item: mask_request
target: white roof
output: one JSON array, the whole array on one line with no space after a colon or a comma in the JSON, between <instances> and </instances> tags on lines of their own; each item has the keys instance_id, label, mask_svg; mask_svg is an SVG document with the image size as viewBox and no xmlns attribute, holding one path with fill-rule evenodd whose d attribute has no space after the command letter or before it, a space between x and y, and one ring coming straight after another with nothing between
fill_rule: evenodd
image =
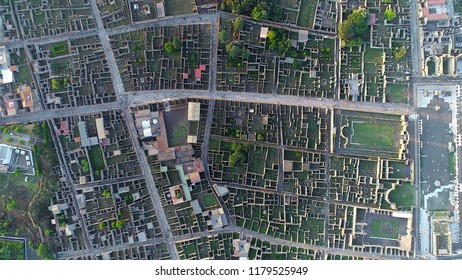
<instances>
[{"instance_id":1,"label":"white roof","mask_svg":"<svg viewBox=\"0 0 462 280\"><path fill-rule=\"evenodd\" d=\"M143 129L148 128L150 128L150 121L149 120L146 120L142 121L142 127Z\"/></svg>"},{"instance_id":2,"label":"white roof","mask_svg":"<svg viewBox=\"0 0 462 280\"><path fill-rule=\"evenodd\" d=\"M3 83L9 83L13 82L13 72L8 69L3 69L2 71Z\"/></svg>"},{"instance_id":3,"label":"white roof","mask_svg":"<svg viewBox=\"0 0 462 280\"><path fill-rule=\"evenodd\" d=\"M148 128L144 128L143 131L143 136L146 137L152 137L152 132L150 127Z\"/></svg>"},{"instance_id":4,"label":"white roof","mask_svg":"<svg viewBox=\"0 0 462 280\"><path fill-rule=\"evenodd\" d=\"M104 126L103 118L99 118L95 119L95 120L97 128L98 139L99 137L100 141L101 139L105 139L106 137L105 133Z\"/></svg>"},{"instance_id":5,"label":"white roof","mask_svg":"<svg viewBox=\"0 0 462 280\"><path fill-rule=\"evenodd\" d=\"M200 117L200 103L198 102L188 102L188 121L199 121Z\"/></svg>"},{"instance_id":6,"label":"white roof","mask_svg":"<svg viewBox=\"0 0 462 280\"><path fill-rule=\"evenodd\" d=\"M13 148L10 146L2 144L0 144L0 163L3 164L8 164L10 163L13 152Z\"/></svg>"},{"instance_id":7,"label":"white roof","mask_svg":"<svg viewBox=\"0 0 462 280\"><path fill-rule=\"evenodd\" d=\"M158 3L156 3L157 12L157 16L160 17L158 18L165 17L164 3L162 2Z\"/></svg>"},{"instance_id":8,"label":"white roof","mask_svg":"<svg viewBox=\"0 0 462 280\"><path fill-rule=\"evenodd\" d=\"M269 29L268 27L262 27L261 30L260 34L260 38L267 38L267 36Z\"/></svg>"}]
</instances>

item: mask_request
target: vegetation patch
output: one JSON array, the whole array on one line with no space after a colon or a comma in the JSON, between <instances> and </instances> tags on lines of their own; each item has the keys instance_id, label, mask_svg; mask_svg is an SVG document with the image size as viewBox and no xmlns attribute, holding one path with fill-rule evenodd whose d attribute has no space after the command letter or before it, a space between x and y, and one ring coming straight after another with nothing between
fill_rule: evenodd
<instances>
[{"instance_id":1,"label":"vegetation patch","mask_svg":"<svg viewBox=\"0 0 462 280\"><path fill-rule=\"evenodd\" d=\"M64 55L69 53L69 49L67 43L65 42L61 42L56 44L55 44L51 46L50 50L50 54L52 57L55 56L59 56Z\"/></svg>"},{"instance_id":2,"label":"vegetation patch","mask_svg":"<svg viewBox=\"0 0 462 280\"><path fill-rule=\"evenodd\" d=\"M385 147L393 147L394 143L394 137L396 133L396 127L392 125L378 124L371 123L365 122L353 122L352 127L352 133L351 140L353 144L357 144L370 146Z\"/></svg>"},{"instance_id":3,"label":"vegetation patch","mask_svg":"<svg viewBox=\"0 0 462 280\"><path fill-rule=\"evenodd\" d=\"M376 220L372 220L371 229L371 237L379 238L392 239L398 239L399 237L399 221L380 220L374 219Z\"/></svg>"},{"instance_id":4,"label":"vegetation patch","mask_svg":"<svg viewBox=\"0 0 462 280\"><path fill-rule=\"evenodd\" d=\"M390 201L395 203L397 207L400 207L410 211L411 207L415 206L415 188L410 184L404 184L402 185L396 186L395 189L390 192L388 197Z\"/></svg>"},{"instance_id":5,"label":"vegetation patch","mask_svg":"<svg viewBox=\"0 0 462 280\"><path fill-rule=\"evenodd\" d=\"M24 250L24 242L20 241L0 240L0 260L23 260L25 259Z\"/></svg>"},{"instance_id":6,"label":"vegetation patch","mask_svg":"<svg viewBox=\"0 0 462 280\"><path fill-rule=\"evenodd\" d=\"M203 197L204 202L204 206L207 208L215 206L219 203L218 202L214 194L212 193L208 194Z\"/></svg>"}]
</instances>

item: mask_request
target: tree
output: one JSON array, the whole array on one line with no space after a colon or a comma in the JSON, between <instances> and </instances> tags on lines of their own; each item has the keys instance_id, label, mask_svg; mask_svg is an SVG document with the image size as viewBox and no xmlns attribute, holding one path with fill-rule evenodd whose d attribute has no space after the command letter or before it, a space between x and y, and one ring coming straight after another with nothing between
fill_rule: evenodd
<instances>
[{"instance_id":1,"label":"tree","mask_svg":"<svg viewBox=\"0 0 462 280\"><path fill-rule=\"evenodd\" d=\"M82 166L82 170L86 173L88 173L90 171L89 164L88 160L82 160L81 162Z\"/></svg>"},{"instance_id":2,"label":"tree","mask_svg":"<svg viewBox=\"0 0 462 280\"><path fill-rule=\"evenodd\" d=\"M275 41L277 37L277 33L273 30L271 30L273 29L269 30L267 34L267 39L268 37L269 42L273 42Z\"/></svg>"},{"instance_id":3,"label":"tree","mask_svg":"<svg viewBox=\"0 0 462 280\"><path fill-rule=\"evenodd\" d=\"M125 226L125 221L123 220L118 220L116 223L116 227L119 228L121 228Z\"/></svg>"},{"instance_id":4,"label":"tree","mask_svg":"<svg viewBox=\"0 0 462 280\"><path fill-rule=\"evenodd\" d=\"M104 189L102 193L102 196L106 198L108 198L112 195L111 194L110 190L106 189Z\"/></svg>"},{"instance_id":5,"label":"tree","mask_svg":"<svg viewBox=\"0 0 462 280\"><path fill-rule=\"evenodd\" d=\"M165 42L164 45L164 49L167 53L171 53L173 50L173 44L170 42Z\"/></svg>"},{"instance_id":6,"label":"tree","mask_svg":"<svg viewBox=\"0 0 462 280\"><path fill-rule=\"evenodd\" d=\"M3 131L3 133L8 134L9 133L9 129L8 128L4 128Z\"/></svg>"},{"instance_id":7,"label":"tree","mask_svg":"<svg viewBox=\"0 0 462 280\"><path fill-rule=\"evenodd\" d=\"M51 251L46 244L42 242L38 247L37 251L37 255L43 259L47 260L49 259L53 259L53 256Z\"/></svg>"},{"instance_id":8,"label":"tree","mask_svg":"<svg viewBox=\"0 0 462 280\"><path fill-rule=\"evenodd\" d=\"M233 24L234 32L238 32L243 30L244 26L244 21L242 17L237 17L233 20Z\"/></svg>"},{"instance_id":9,"label":"tree","mask_svg":"<svg viewBox=\"0 0 462 280\"><path fill-rule=\"evenodd\" d=\"M221 30L218 34L218 38L219 42L223 44L224 43L228 41L229 39L229 32L225 30Z\"/></svg>"},{"instance_id":10,"label":"tree","mask_svg":"<svg viewBox=\"0 0 462 280\"><path fill-rule=\"evenodd\" d=\"M394 51L394 56L396 60L401 60L406 56L407 52L406 48L404 47L402 47Z\"/></svg>"},{"instance_id":11,"label":"tree","mask_svg":"<svg viewBox=\"0 0 462 280\"><path fill-rule=\"evenodd\" d=\"M396 16L396 15L392 8L390 7L388 7L386 11L385 10L384 15L387 20L391 20L395 18Z\"/></svg>"},{"instance_id":12,"label":"tree","mask_svg":"<svg viewBox=\"0 0 462 280\"><path fill-rule=\"evenodd\" d=\"M14 210L17 205L17 202L13 199L9 199L11 200L7 203L6 207L7 211L11 211Z\"/></svg>"},{"instance_id":13,"label":"tree","mask_svg":"<svg viewBox=\"0 0 462 280\"><path fill-rule=\"evenodd\" d=\"M20 168L16 168L16 170L12 173L17 176L23 175L22 174L22 170Z\"/></svg>"},{"instance_id":14,"label":"tree","mask_svg":"<svg viewBox=\"0 0 462 280\"><path fill-rule=\"evenodd\" d=\"M250 56L251 53L250 50L245 48L244 50L244 48L242 49L241 50L241 54L243 58L247 60Z\"/></svg>"},{"instance_id":15,"label":"tree","mask_svg":"<svg viewBox=\"0 0 462 280\"><path fill-rule=\"evenodd\" d=\"M52 82L52 89L55 90L59 90L61 87L61 83L60 81L56 79L52 79L51 84Z\"/></svg>"},{"instance_id":16,"label":"tree","mask_svg":"<svg viewBox=\"0 0 462 280\"><path fill-rule=\"evenodd\" d=\"M231 42L227 44L225 48L227 52L232 59L236 59L239 55L240 54L240 50L239 46L235 43L233 42Z\"/></svg>"},{"instance_id":17,"label":"tree","mask_svg":"<svg viewBox=\"0 0 462 280\"><path fill-rule=\"evenodd\" d=\"M263 141L264 139L263 135L260 133L258 133L256 138L257 138L258 141Z\"/></svg>"},{"instance_id":18,"label":"tree","mask_svg":"<svg viewBox=\"0 0 462 280\"><path fill-rule=\"evenodd\" d=\"M172 45L175 50L177 50L181 49L182 45L181 41L179 37L174 37L173 42L172 40Z\"/></svg>"},{"instance_id":19,"label":"tree","mask_svg":"<svg viewBox=\"0 0 462 280\"><path fill-rule=\"evenodd\" d=\"M370 14L369 14L368 10L364 9L359 9L353 11L348 17L345 21L341 22L339 26L339 36L342 40L342 46L350 46L357 45L363 43L361 38L365 35L368 29L368 23Z\"/></svg>"},{"instance_id":20,"label":"tree","mask_svg":"<svg viewBox=\"0 0 462 280\"><path fill-rule=\"evenodd\" d=\"M256 5L252 11L251 15L253 19L258 20L263 20L268 19L268 14L267 10L263 7L261 6L263 5L258 5L257 7ZM263 3L265 3L264 1Z\"/></svg>"},{"instance_id":21,"label":"tree","mask_svg":"<svg viewBox=\"0 0 462 280\"><path fill-rule=\"evenodd\" d=\"M105 228L105 223L101 222L98 224L99 229L101 229L101 230Z\"/></svg>"}]
</instances>

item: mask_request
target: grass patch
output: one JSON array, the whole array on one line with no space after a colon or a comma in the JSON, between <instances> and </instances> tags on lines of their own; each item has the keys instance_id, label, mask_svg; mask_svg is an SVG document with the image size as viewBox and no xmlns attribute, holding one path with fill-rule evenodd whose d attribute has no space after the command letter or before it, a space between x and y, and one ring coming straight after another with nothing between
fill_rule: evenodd
<instances>
[{"instance_id":1,"label":"grass patch","mask_svg":"<svg viewBox=\"0 0 462 280\"><path fill-rule=\"evenodd\" d=\"M415 191L414 187L410 184L406 184L402 185L396 186L394 190L389 193L389 200L397 205L397 207L401 207L407 210L414 206L415 206Z\"/></svg>"},{"instance_id":2,"label":"grass patch","mask_svg":"<svg viewBox=\"0 0 462 280\"><path fill-rule=\"evenodd\" d=\"M204 201L204 206L207 208L212 207L218 204L218 202L214 194L213 193L209 193L211 194L208 194L203 197Z\"/></svg>"},{"instance_id":3,"label":"grass patch","mask_svg":"<svg viewBox=\"0 0 462 280\"><path fill-rule=\"evenodd\" d=\"M407 89L408 85L404 84L387 84L386 89L387 101L397 103L406 103L408 102L408 98Z\"/></svg>"},{"instance_id":4,"label":"grass patch","mask_svg":"<svg viewBox=\"0 0 462 280\"><path fill-rule=\"evenodd\" d=\"M171 143L173 147L175 146L179 146L183 144L184 144L185 140L187 137L187 132L186 125L184 124L179 124L173 128L173 131Z\"/></svg>"},{"instance_id":5,"label":"grass patch","mask_svg":"<svg viewBox=\"0 0 462 280\"><path fill-rule=\"evenodd\" d=\"M398 221L378 220L372 220L371 229L371 237L381 238L392 239L398 239L399 235L399 223Z\"/></svg>"},{"instance_id":6,"label":"grass patch","mask_svg":"<svg viewBox=\"0 0 462 280\"><path fill-rule=\"evenodd\" d=\"M101 146L92 146L89 150L89 156L90 160L93 170L101 170L105 168L104 160L101 148L99 147Z\"/></svg>"},{"instance_id":7,"label":"grass patch","mask_svg":"<svg viewBox=\"0 0 462 280\"><path fill-rule=\"evenodd\" d=\"M220 142L219 140L211 139L209 141L209 150L218 151L220 147Z\"/></svg>"},{"instance_id":8,"label":"grass patch","mask_svg":"<svg viewBox=\"0 0 462 280\"><path fill-rule=\"evenodd\" d=\"M366 48L366 50L364 56L364 61L370 63L384 64L383 63L383 50L381 49L372 48L368 45Z\"/></svg>"},{"instance_id":9,"label":"grass patch","mask_svg":"<svg viewBox=\"0 0 462 280\"><path fill-rule=\"evenodd\" d=\"M19 241L0 240L0 260L24 260L24 243Z\"/></svg>"},{"instance_id":10,"label":"grass patch","mask_svg":"<svg viewBox=\"0 0 462 280\"><path fill-rule=\"evenodd\" d=\"M392 125L377 124L364 122L352 122L352 134L351 139L352 143L357 144L370 146L387 147L393 147L394 143L394 137L396 133L396 127Z\"/></svg>"},{"instance_id":11,"label":"grass patch","mask_svg":"<svg viewBox=\"0 0 462 280\"><path fill-rule=\"evenodd\" d=\"M52 57L57 56L59 56L64 55L69 53L69 51L68 46L66 42L61 42L56 44L55 44L51 46L50 50L50 54Z\"/></svg>"},{"instance_id":12,"label":"grass patch","mask_svg":"<svg viewBox=\"0 0 462 280\"><path fill-rule=\"evenodd\" d=\"M266 152L265 154L266 149L261 148L261 149L254 150L250 150L249 153L249 163L248 172L252 173L257 174L263 175L266 159Z\"/></svg>"},{"instance_id":13,"label":"grass patch","mask_svg":"<svg viewBox=\"0 0 462 280\"><path fill-rule=\"evenodd\" d=\"M302 0L300 4L300 11L298 16L297 25L309 28L312 28L313 26L315 16L318 0Z\"/></svg>"},{"instance_id":14,"label":"grass patch","mask_svg":"<svg viewBox=\"0 0 462 280\"><path fill-rule=\"evenodd\" d=\"M451 174L455 175L456 173L456 161L455 154L454 152L450 152L448 156L449 160L449 168L450 174Z\"/></svg>"}]
</instances>

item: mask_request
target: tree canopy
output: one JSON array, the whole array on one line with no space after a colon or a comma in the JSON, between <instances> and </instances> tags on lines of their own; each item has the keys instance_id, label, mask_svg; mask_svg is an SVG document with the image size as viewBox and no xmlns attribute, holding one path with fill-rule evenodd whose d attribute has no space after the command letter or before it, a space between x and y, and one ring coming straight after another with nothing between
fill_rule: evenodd
<instances>
[{"instance_id":1,"label":"tree canopy","mask_svg":"<svg viewBox=\"0 0 462 280\"><path fill-rule=\"evenodd\" d=\"M172 45L174 49L178 50L181 49L182 46L181 41L179 37L174 37L173 42L172 40Z\"/></svg>"},{"instance_id":2,"label":"tree canopy","mask_svg":"<svg viewBox=\"0 0 462 280\"><path fill-rule=\"evenodd\" d=\"M165 42L164 45L164 49L167 53L171 53L172 52L174 48L172 43L170 42Z\"/></svg>"},{"instance_id":3,"label":"tree canopy","mask_svg":"<svg viewBox=\"0 0 462 280\"><path fill-rule=\"evenodd\" d=\"M56 79L52 79L51 81L51 85L53 90L57 90L61 88L61 83L60 81Z\"/></svg>"},{"instance_id":4,"label":"tree canopy","mask_svg":"<svg viewBox=\"0 0 462 280\"><path fill-rule=\"evenodd\" d=\"M400 60L404 58L406 56L407 52L406 48L404 47L402 47L394 51L394 55L395 59Z\"/></svg>"},{"instance_id":5,"label":"tree canopy","mask_svg":"<svg viewBox=\"0 0 462 280\"><path fill-rule=\"evenodd\" d=\"M384 13L384 15L387 20L391 20L395 18L396 16L396 15L392 8L390 7L388 7Z\"/></svg>"},{"instance_id":6,"label":"tree canopy","mask_svg":"<svg viewBox=\"0 0 462 280\"><path fill-rule=\"evenodd\" d=\"M236 17L233 21L233 27L235 32L242 31L244 27L244 21L242 17Z\"/></svg>"},{"instance_id":7,"label":"tree canopy","mask_svg":"<svg viewBox=\"0 0 462 280\"><path fill-rule=\"evenodd\" d=\"M224 43L228 41L229 39L229 32L225 30L221 30L218 34L218 39L220 43Z\"/></svg>"},{"instance_id":8,"label":"tree canopy","mask_svg":"<svg viewBox=\"0 0 462 280\"><path fill-rule=\"evenodd\" d=\"M37 255L43 259L53 259L53 255L51 251L47 245L48 244L46 244L42 242L38 247L37 251Z\"/></svg>"},{"instance_id":9,"label":"tree canopy","mask_svg":"<svg viewBox=\"0 0 462 280\"><path fill-rule=\"evenodd\" d=\"M340 23L339 28L339 36L342 40L342 46L356 46L362 44L362 38L368 30L368 23L370 15L367 9L359 9L353 11L348 17L347 19Z\"/></svg>"},{"instance_id":10,"label":"tree canopy","mask_svg":"<svg viewBox=\"0 0 462 280\"><path fill-rule=\"evenodd\" d=\"M256 20L262 20L270 18L274 21L278 21L282 16L282 10L279 1L275 0L225 0L222 4L222 10L233 13L234 14L250 16Z\"/></svg>"},{"instance_id":11,"label":"tree canopy","mask_svg":"<svg viewBox=\"0 0 462 280\"><path fill-rule=\"evenodd\" d=\"M87 173L90 171L89 163L88 160L82 160L81 162L82 166L82 170Z\"/></svg>"},{"instance_id":12,"label":"tree canopy","mask_svg":"<svg viewBox=\"0 0 462 280\"><path fill-rule=\"evenodd\" d=\"M269 49L273 51L277 51L282 53L286 53L287 52L291 49L292 45L292 44L291 40L287 39L287 35L284 30L278 29L271 29L270 31L269 29L267 36L269 43Z\"/></svg>"},{"instance_id":13,"label":"tree canopy","mask_svg":"<svg viewBox=\"0 0 462 280\"><path fill-rule=\"evenodd\" d=\"M242 46L234 42L230 42L225 46L226 51L231 59L236 59L240 56L247 60L250 55L250 50L249 50Z\"/></svg>"}]
</instances>

